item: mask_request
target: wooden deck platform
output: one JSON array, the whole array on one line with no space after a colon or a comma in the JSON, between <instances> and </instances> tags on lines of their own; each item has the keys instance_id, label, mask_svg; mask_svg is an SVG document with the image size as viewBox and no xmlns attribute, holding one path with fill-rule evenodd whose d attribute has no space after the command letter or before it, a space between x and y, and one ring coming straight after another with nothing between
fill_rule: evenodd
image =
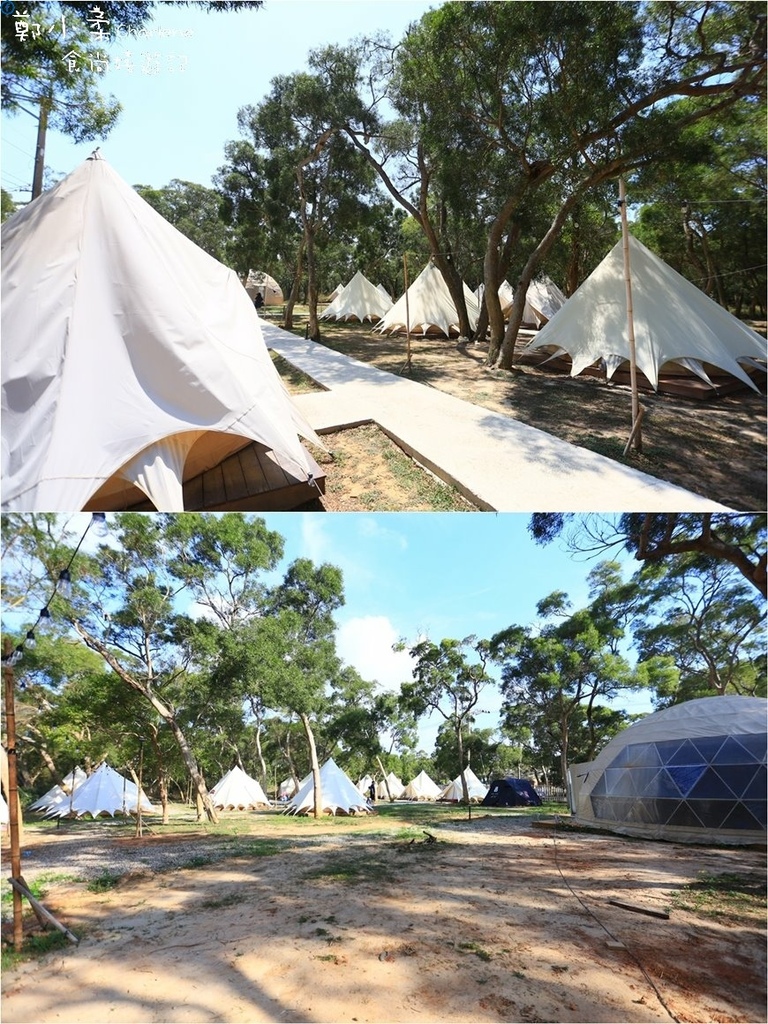
<instances>
[{"instance_id":1,"label":"wooden deck platform","mask_svg":"<svg viewBox=\"0 0 768 1024\"><path fill-rule=\"evenodd\" d=\"M288 511L320 499L325 492L325 473L312 457L308 455L313 481L298 479L280 466L272 452L257 442L248 442L242 447L228 454L212 467L193 476L183 483L184 506L186 511ZM127 482L112 478L108 485L101 489L86 506L85 511L156 511L155 507L138 488Z\"/></svg>"},{"instance_id":2,"label":"wooden deck platform","mask_svg":"<svg viewBox=\"0 0 768 1024\"><path fill-rule=\"evenodd\" d=\"M638 391L651 394L655 393L700 400L710 400L728 395L748 392L750 388L737 378L708 365L706 370L712 382L712 387L694 374L679 366L679 372L666 373L662 370L659 374L658 387L655 391L643 373L638 371ZM559 374L570 375L572 363L568 356L552 356L544 350L516 349L514 362ZM629 365L617 369L610 379L610 383L631 387ZM757 387L764 391L766 382L766 372L744 368ZM590 376L607 381L605 370L594 364L582 370L579 376Z\"/></svg>"}]
</instances>

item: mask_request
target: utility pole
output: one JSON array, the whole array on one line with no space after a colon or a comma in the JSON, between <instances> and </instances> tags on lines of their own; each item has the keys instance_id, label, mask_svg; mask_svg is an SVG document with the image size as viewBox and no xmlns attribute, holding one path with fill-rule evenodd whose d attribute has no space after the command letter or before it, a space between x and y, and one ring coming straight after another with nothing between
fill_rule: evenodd
<instances>
[{"instance_id":1,"label":"utility pole","mask_svg":"<svg viewBox=\"0 0 768 1024\"><path fill-rule=\"evenodd\" d=\"M43 185L45 146L49 115L52 104L52 94L50 90L47 95L40 97L39 104L40 108L39 113L32 190L32 201L43 192Z\"/></svg>"}]
</instances>

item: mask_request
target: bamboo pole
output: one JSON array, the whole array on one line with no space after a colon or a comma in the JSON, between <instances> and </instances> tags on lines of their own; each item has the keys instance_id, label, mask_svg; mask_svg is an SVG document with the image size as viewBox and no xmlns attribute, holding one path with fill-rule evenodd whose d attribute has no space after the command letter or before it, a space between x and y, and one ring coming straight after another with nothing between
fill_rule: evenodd
<instances>
[{"instance_id":1,"label":"bamboo pole","mask_svg":"<svg viewBox=\"0 0 768 1024\"><path fill-rule=\"evenodd\" d=\"M619 178L619 201L621 217L623 258L627 309L627 320L630 361L630 373L632 412L632 429L624 452L625 456L633 442L638 453L642 452L642 439L640 427L640 410L637 380L637 373L636 354L629 245L628 221L627 217L625 184L623 178Z\"/></svg>"},{"instance_id":2,"label":"bamboo pole","mask_svg":"<svg viewBox=\"0 0 768 1024\"><path fill-rule=\"evenodd\" d=\"M21 878L21 862L17 762L15 712L15 687L14 672L9 660L13 652L13 645L7 638L3 646L4 665L3 673L6 719L6 742L8 761L8 801L11 854L11 883ZM13 885L13 942L15 951L20 952L22 948L23 938L22 894Z\"/></svg>"}]
</instances>

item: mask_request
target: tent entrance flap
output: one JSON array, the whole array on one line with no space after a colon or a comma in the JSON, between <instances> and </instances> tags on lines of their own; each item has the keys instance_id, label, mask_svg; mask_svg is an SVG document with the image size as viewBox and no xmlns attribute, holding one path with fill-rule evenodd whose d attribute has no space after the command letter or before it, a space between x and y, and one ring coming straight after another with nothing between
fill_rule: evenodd
<instances>
[{"instance_id":1,"label":"tent entrance flap","mask_svg":"<svg viewBox=\"0 0 768 1024\"><path fill-rule=\"evenodd\" d=\"M171 436L145 448L121 468L120 475L141 489L152 502L157 510L163 512L184 511L183 480L184 466L188 452L202 434L198 431Z\"/></svg>"}]
</instances>

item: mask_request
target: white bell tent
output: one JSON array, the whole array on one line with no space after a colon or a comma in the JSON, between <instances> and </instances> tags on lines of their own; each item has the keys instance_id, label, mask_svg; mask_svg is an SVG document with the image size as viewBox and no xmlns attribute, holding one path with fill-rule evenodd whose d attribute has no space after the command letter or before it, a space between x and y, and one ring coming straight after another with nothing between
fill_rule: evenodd
<instances>
[{"instance_id":1,"label":"white bell tent","mask_svg":"<svg viewBox=\"0 0 768 1024\"><path fill-rule=\"evenodd\" d=\"M469 766L464 771L470 802L479 802L484 799L488 791L488 787L483 784ZM437 798L439 801L452 802L460 802L464 801L461 774L445 787Z\"/></svg>"},{"instance_id":2,"label":"white bell tent","mask_svg":"<svg viewBox=\"0 0 768 1024\"><path fill-rule=\"evenodd\" d=\"M526 296L526 302L523 315L523 323L534 323L538 326L545 324L566 304L567 298L558 286L548 277L545 276L530 282Z\"/></svg>"},{"instance_id":3,"label":"white bell tent","mask_svg":"<svg viewBox=\"0 0 768 1024\"><path fill-rule=\"evenodd\" d=\"M293 404L274 367L262 335L258 315L236 275L176 230L118 176L96 153L64 179L7 220L2 229L2 453L3 509L10 511L117 510L150 500L158 511L184 510L183 483L220 464L224 458L255 441L296 481L310 481L314 463L299 442L299 432L317 444L317 437Z\"/></svg>"},{"instance_id":4,"label":"white bell tent","mask_svg":"<svg viewBox=\"0 0 768 1024\"><path fill-rule=\"evenodd\" d=\"M55 785L29 806L29 810L44 812L55 806L59 806L69 800L69 796L88 778L87 774L80 766L76 766L64 779L61 785Z\"/></svg>"},{"instance_id":5,"label":"white bell tent","mask_svg":"<svg viewBox=\"0 0 768 1024\"><path fill-rule=\"evenodd\" d=\"M122 776L104 761L84 782L79 785L71 796L65 796L64 800L48 809L46 817L65 817L72 815L79 817L89 814L94 818L100 815L136 814L140 802L142 812L152 813L154 809L144 793L140 792L134 782Z\"/></svg>"},{"instance_id":6,"label":"white bell tent","mask_svg":"<svg viewBox=\"0 0 768 1024\"><path fill-rule=\"evenodd\" d=\"M357 320L361 322L366 320L377 321L392 307L392 300L385 297L359 270L321 315L320 319L334 319L338 321Z\"/></svg>"},{"instance_id":7,"label":"white bell tent","mask_svg":"<svg viewBox=\"0 0 768 1024\"><path fill-rule=\"evenodd\" d=\"M365 799L342 769L337 766L332 757L320 768L321 800L323 812L334 815L343 814L369 813L370 809ZM314 808L314 782L311 772L296 794L287 804L286 812L298 814L311 814Z\"/></svg>"},{"instance_id":8,"label":"white bell tent","mask_svg":"<svg viewBox=\"0 0 768 1024\"><path fill-rule=\"evenodd\" d=\"M219 780L209 792L215 808L230 810L245 810L260 807L268 807L270 803L259 782L247 774L243 769L236 765Z\"/></svg>"},{"instance_id":9,"label":"white bell tent","mask_svg":"<svg viewBox=\"0 0 768 1024\"><path fill-rule=\"evenodd\" d=\"M662 366L675 364L711 385L711 368L715 367L757 390L742 365L765 365L767 342L630 235L629 241L631 280L637 367L656 391ZM604 365L608 379L630 359L622 243L619 242L565 304L529 343L523 353L543 348L571 356L573 377L597 363Z\"/></svg>"},{"instance_id":10,"label":"white bell tent","mask_svg":"<svg viewBox=\"0 0 768 1024\"><path fill-rule=\"evenodd\" d=\"M370 775L367 774L357 782L357 790L364 796L368 798L370 791L370 787L374 780Z\"/></svg>"},{"instance_id":11,"label":"white bell tent","mask_svg":"<svg viewBox=\"0 0 768 1024\"><path fill-rule=\"evenodd\" d=\"M441 789L430 777L423 769L405 788L402 795L402 799L413 800L437 800L441 793Z\"/></svg>"},{"instance_id":12,"label":"white bell tent","mask_svg":"<svg viewBox=\"0 0 768 1024\"><path fill-rule=\"evenodd\" d=\"M374 328L374 332L388 333L405 332L408 328L412 334L443 333L447 337L459 331L457 310L441 272L431 260L410 286L406 294L402 295ZM473 329L477 323L479 312L478 300L465 283L463 287L470 325Z\"/></svg>"},{"instance_id":13,"label":"white bell tent","mask_svg":"<svg viewBox=\"0 0 768 1024\"><path fill-rule=\"evenodd\" d=\"M768 700L761 698L728 695L695 699L646 716L614 737L592 762L569 766L570 800L576 822L629 835L691 843L728 844L766 843L766 768Z\"/></svg>"},{"instance_id":14,"label":"white bell tent","mask_svg":"<svg viewBox=\"0 0 768 1024\"><path fill-rule=\"evenodd\" d=\"M389 786L389 794L387 791L387 786L383 780L378 783L376 787L376 794L378 799L389 799L390 794L393 799L400 798L405 788L403 782L391 771L387 776L387 783Z\"/></svg>"}]
</instances>

